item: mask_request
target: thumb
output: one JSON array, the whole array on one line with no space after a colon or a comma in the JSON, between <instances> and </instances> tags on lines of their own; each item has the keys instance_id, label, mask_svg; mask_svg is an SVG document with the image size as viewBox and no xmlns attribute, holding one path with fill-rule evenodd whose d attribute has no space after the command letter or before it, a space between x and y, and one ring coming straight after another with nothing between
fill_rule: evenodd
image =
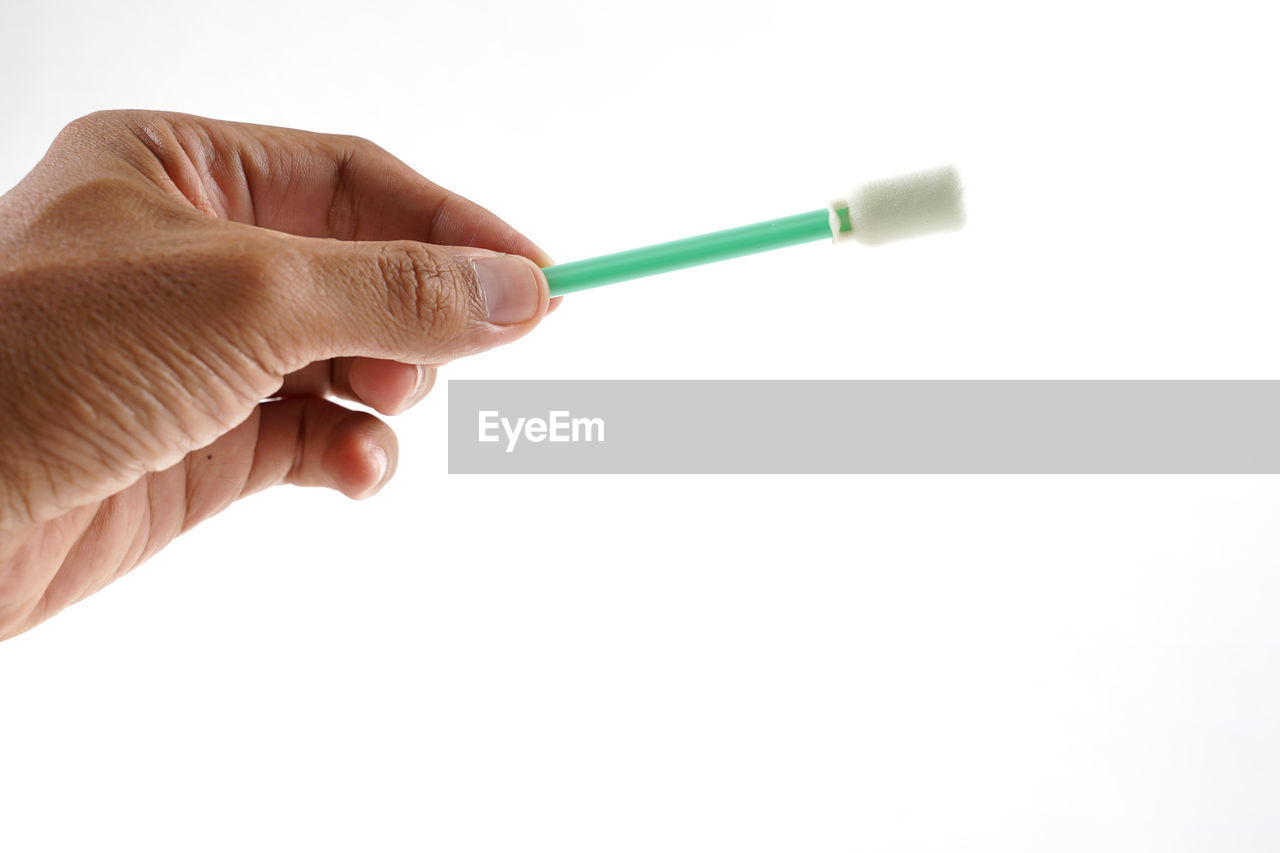
<instances>
[{"instance_id":1,"label":"thumb","mask_svg":"<svg viewBox=\"0 0 1280 853\"><path fill-rule=\"evenodd\" d=\"M441 246L408 241L353 243L313 238L287 238L300 248L303 287L287 289L289 321L304 351L296 354L302 363L339 356L368 356L420 363L440 363L512 341L529 332L547 312L550 298L546 278L536 264L524 257L468 247Z\"/></svg>"}]
</instances>

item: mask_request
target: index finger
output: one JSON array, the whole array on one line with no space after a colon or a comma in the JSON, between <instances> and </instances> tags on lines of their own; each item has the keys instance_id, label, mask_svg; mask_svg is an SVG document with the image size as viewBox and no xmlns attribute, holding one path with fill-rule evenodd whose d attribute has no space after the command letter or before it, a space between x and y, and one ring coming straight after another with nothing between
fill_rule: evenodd
<instances>
[{"instance_id":1,"label":"index finger","mask_svg":"<svg viewBox=\"0 0 1280 853\"><path fill-rule=\"evenodd\" d=\"M542 267L552 264L549 256L529 239L487 209L429 180L380 147L364 138L253 124L220 121L177 113L127 113L128 124L155 160L157 181L169 184L197 208L219 217L306 237L328 237L346 241L388 241L401 240L476 247L526 256Z\"/></svg>"}]
</instances>

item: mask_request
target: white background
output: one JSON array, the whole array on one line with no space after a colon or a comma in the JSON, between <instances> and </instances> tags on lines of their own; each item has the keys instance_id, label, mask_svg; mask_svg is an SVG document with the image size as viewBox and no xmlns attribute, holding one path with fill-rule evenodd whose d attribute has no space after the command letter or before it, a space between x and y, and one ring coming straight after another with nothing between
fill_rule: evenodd
<instances>
[{"instance_id":1,"label":"white background","mask_svg":"<svg viewBox=\"0 0 1280 853\"><path fill-rule=\"evenodd\" d=\"M817 244L576 295L525 341L448 367L431 399L396 421L403 453L398 477L376 500L354 505L332 493L283 488L236 505L102 593L0 647L0 850L94 850L1259 851L1280 849L1280 479L1192 477L449 477L445 471L447 378L1275 378L1280 377L1276 89L1280 66L1264 2L747 2L30 2L6 0L0 10L0 188L20 180L66 121L97 108L146 106L371 137L431 178L494 209L562 261L815 208L860 180L954 160L967 176L972 226L961 234L870 250Z\"/></svg>"}]
</instances>

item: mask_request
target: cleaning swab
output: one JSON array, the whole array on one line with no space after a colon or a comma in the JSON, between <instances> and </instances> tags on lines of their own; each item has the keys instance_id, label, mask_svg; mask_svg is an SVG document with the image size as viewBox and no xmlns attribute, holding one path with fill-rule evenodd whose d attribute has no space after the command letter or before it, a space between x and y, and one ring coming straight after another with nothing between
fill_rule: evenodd
<instances>
[{"instance_id":1,"label":"cleaning swab","mask_svg":"<svg viewBox=\"0 0 1280 853\"><path fill-rule=\"evenodd\" d=\"M863 184L847 198L835 200L825 209L544 268L552 296L826 238L839 242L852 239L867 245L877 245L901 239L960 229L964 223L961 187L958 172L952 165Z\"/></svg>"}]
</instances>

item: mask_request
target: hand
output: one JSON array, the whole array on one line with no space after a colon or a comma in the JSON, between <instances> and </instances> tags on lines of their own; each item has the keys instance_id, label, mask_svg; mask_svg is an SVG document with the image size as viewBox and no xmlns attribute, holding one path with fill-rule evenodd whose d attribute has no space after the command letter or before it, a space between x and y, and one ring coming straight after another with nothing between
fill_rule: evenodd
<instances>
[{"instance_id":1,"label":"hand","mask_svg":"<svg viewBox=\"0 0 1280 853\"><path fill-rule=\"evenodd\" d=\"M350 410L325 397L355 400L383 414L399 413L426 395L440 363L514 340L531 330L550 308L547 285L537 266L551 262L536 246L490 212L433 184L381 149L362 139L203 119L187 115L128 111L92 114L66 127L31 174L0 200L0 639L19 633L119 577L187 529L247 495L277 483L328 486L356 499L377 492L396 468L397 444L391 428L374 415Z\"/></svg>"}]
</instances>

